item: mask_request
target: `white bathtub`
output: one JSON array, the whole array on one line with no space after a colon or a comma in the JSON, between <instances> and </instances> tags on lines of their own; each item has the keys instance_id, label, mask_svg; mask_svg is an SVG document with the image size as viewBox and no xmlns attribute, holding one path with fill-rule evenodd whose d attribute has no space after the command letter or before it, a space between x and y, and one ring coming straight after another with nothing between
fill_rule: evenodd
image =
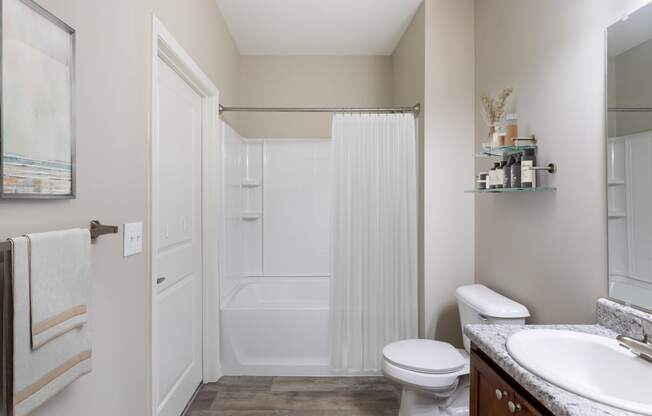
<instances>
[{"instance_id":1,"label":"white bathtub","mask_svg":"<svg viewBox=\"0 0 652 416\"><path fill-rule=\"evenodd\" d=\"M325 277L261 277L246 279L225 302L221 309L221 325L222 367L225 375L330 375L329 364L329 279Z\"/></svg>"}]
</instances>

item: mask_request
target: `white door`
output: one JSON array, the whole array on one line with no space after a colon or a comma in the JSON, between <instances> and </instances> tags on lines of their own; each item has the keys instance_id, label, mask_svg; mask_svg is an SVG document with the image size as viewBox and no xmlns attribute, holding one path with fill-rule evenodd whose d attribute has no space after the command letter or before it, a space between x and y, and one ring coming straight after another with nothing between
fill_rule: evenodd
<instances>
[{"instance_id":1,"label":"white door","mask_svg":"<svg viewBox=\"0 0 652 416\"><path fill-rule=\"evenodd\" d=\"M154 296L157 340L156 380L157 394L157 416L179 416L202 381L202 242L201 238L202 122L202 99L186 82L163 61L159 59L158 85L159 97L159 139L154 152L153 205L154 236L153 253L156 288Z\"/></svg>"}]
</instances>

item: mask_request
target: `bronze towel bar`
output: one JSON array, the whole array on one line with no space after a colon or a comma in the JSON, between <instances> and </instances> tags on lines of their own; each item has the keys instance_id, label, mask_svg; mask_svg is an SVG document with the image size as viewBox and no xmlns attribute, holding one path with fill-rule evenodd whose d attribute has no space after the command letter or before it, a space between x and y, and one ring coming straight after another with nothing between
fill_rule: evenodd
<instances>
[{"instance_id":1,"label":"bronze towel bar","mask_svg":"<svg viewBox=\"0 0 652 416\"><path fill-rule=\"evenodd\" d=\"M14 416L13 364L13 291L11 243L8 241L0 242L0 311L2 322L0 330L0 416ZM103 225L99 221L95 220L90 222L89 228L92 241L103 235L118 233L118 226Z\"/></svg>"},{"instance_id":2,"label":"bronze towel bar","mask_svg":"<svg viewBox=\"0 0 652 416\"><path fill-rule=\"evenodd\" d=\"M108 234L118 234L118 226L106 225L101 224L98 220L92 220L89 227L92 242L101 236ZM11 251L11 245L9 241L0 242L0 251Z\"/></svg>"}]
</instances>

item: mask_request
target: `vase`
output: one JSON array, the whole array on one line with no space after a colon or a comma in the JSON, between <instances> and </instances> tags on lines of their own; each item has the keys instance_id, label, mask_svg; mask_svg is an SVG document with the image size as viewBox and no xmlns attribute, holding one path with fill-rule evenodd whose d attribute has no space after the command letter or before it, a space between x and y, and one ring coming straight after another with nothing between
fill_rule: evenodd
<instances>
[{"instance_id":1,"label":"vase","mask_svg":"<svg viewBox=\"0 0 652 416\"><path fill-rule=\"evenodd\" d=\"M492 141L494 136L494 134L496 131L496 127L495 125L491 125L489 126L489 130L488 137L489 141Z\"/></svg>"}]
</instances>

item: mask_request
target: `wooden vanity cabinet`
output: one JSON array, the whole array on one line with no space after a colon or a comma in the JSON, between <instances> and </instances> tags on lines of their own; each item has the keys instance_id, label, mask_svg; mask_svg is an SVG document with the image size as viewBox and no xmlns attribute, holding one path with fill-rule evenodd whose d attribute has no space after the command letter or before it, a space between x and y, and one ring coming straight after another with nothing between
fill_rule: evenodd
<instances>
[{"instance_id":1,"label":"wooden vanity cabinet","mask_svg":"<svg viewBox=\"0 0 652 416\"><path fill-rule=\"evenodd\" d=\"M471 354L470 381L471 385L470 406L470 416L555 416L549 411L481 351L473 346Z\"/></svg>"}]
</instances>

